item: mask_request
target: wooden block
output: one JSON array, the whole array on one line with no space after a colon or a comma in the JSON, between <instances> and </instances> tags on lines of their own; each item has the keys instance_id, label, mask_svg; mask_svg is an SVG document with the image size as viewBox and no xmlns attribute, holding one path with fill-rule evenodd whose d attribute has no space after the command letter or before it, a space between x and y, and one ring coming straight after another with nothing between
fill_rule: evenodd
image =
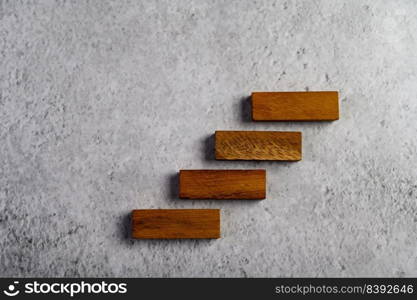
<instances>
[{"instance_id":1,"label":"wooden block","mask_svg":"<svg viewBox=\"0 0 417 300\"><path fill-rule=\"evenodd\" d=\"M132 211L132 237L138 239L213 239L220 238L220 209L142 209Z\"/></svg>"},{"instance_id":2,"label":"wooden block","mask_svg":"<svg viewBox=\"0 0 417 300\"><path fill-rule=\"evenodd\" d=\"M339 118L338 92L334 91L325 91L321 92L256 92L252 93L252 119L255 121L325 121L338 120Z\"/></svg>"},{"instance_id":3,"label":"wooden block","mask_svg":"<svg viewBox=\"0 0 417 300\"><path fill-rule=\"evenodd\" d=\"M288 161L296 161L301 160L302 155L301 140L301 132L258 131L216 131L215 136L215 157L219 160L265 160Z\"/></svg>"},{"instance_id":4,"label":"wooden block","mask_svg":"<svg viewBox=\"0 0 417 300\"><path fill-rule=\"evenodd\" d=\"M179 175L180 179L179 189L180 191L180 198L185 199L265 199L266 193L266 170L181 170Z\"/></svg>"}]
</instances>

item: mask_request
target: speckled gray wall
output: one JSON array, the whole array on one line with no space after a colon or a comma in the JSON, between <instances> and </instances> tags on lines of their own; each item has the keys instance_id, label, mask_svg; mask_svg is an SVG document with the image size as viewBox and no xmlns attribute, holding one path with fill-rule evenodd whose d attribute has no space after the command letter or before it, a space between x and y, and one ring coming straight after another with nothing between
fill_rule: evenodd
<instances>
[{"instance_id":1,"label":"speckled gray wall","mask_svg":"<svg viewBox=\"0 0 417 300\"><path fill-rule=\"evenodd\" d=\"M3 1L0 8L0 276L201 276L205 277L250 276L417 276L417 1L65 1ZM135 208L222 208L222 239L207 241L133 241L128 238L129 211ZM189 201L177 199L175 173L182 168L267 168L268 200L256 202L244 201ZM340 90L341 120L330 123L251 123L247 98L254 90ZM303 161L295 163L259 162L218 162L214 160L212 134L216 129L251 130L301 130L303 134Z\"/></svg>"}]
</instances>

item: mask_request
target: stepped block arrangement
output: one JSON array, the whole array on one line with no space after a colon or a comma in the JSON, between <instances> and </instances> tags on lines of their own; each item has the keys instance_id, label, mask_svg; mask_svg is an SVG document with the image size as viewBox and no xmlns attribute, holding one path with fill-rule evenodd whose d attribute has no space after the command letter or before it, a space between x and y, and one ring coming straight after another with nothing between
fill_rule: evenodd
<instances>
[{"instance_id":1,"label":"stepped block arrangement","mask_svg":"<svg viewBox=\"0 0 417 300\"><path fill-rule=\"evenodd\" d=\"M181 170L179 174L179 197L182 199L237 199L256 200L265 199L266 195L266 170Z\"/></svg>"},{"instance_id":2,"label":"stepped block arrangement","mask_svg":"<svg viewBox=\"0 0 417 300\"><path fill-rule=\"evenodd\" d=\"M301 132L260 131L216 131L215 136L215 157L219 160L265 160L288 161L297 161L302 159L302 153Z\"/></svg>"},{"instance_id":3,"label":"stepped block arrangement","mask_svg":"<svg viewBox=\"0 0 417 300\"><path fill-rule=\"evenodd\" d=\"M326 121L337 120L339 119L338 96L338 92L330 92L256 92L252 93L252 119L255 121Z\"/></svg>"},{"instance_id":4,"label":"stepped block arrangement","mask_svg":"<svg viewBox=\"0 0 417 300\"><path fill-rule=\"evenodd\" d=\"M134 210L132 213L132 237L139 239L215 239L220 238L220 209L144 209L142 210Z\"/></svg>"},{"instance_id":5,"label":"stepped block arrangement","mask_svg":"<svg viewBox=\"0 0 417 300\"><path fill-rule=\"evenodd\" d=\"M132 237L139 239L220 239L220 209L142 209L132 211ZM215 159L220 160L237 160L298 161L302 159L302 132L260 131L215 131ZM266 198L266 170L179 170L179 198L184 199L249 199L257 200ZM253 92L252 97L252 120L257 121L329 121L339 119L338 92Z\"/></svg>"}]
</instances>

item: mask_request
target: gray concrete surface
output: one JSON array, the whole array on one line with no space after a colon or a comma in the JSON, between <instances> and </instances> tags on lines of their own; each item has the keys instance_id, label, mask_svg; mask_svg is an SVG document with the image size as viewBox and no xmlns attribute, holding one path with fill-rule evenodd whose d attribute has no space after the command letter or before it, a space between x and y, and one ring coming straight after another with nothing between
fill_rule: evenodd
<instances>
[{"instance_id":1,"label":"gray concrete surface","mask_svg":"<svg viewBox=\"0 0 417 300\"><path fill-rule=\"evenodd\" d=\"M201 277L318 276L417 276L417 1L65 1L0 1L0 276L132 276ZM210 241L133 241L128 238L130 210L136 208L222 208L222 239ZM267 168L268 198L264 201L186 201L176 199L176 172L182 168ZM247 96L253 91L340 90L341 120L331 123L251 123ZM212 152L212 133L216 130L299 130L303 132L303 161L294 163L215 162Z\"/></svg>"}]
</instances>

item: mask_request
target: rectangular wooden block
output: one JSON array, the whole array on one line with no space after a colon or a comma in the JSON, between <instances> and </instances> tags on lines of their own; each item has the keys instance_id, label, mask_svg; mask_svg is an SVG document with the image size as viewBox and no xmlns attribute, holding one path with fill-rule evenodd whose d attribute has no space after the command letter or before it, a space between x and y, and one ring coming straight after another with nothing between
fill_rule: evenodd
<instances>
[{"instance_id":1,"label":"rectangular wooden block","mask_svg":"<svg viewBox=\"0 0 417 300\"><path fill-rule=\"evenodd\" d=\"M220 209L141 209L132 211L132 237L138 239L213 239L220 238Z\"/></svg>"},{"instance_id":2,"label":"rectangular wooden block","mask_svg":"<svg viewBox=\"0 0 417 300\"><path fill-rule=\"evenodd\" d=\"M320 92L256 92L252 93L252 119L255 121L325 121L338 120L339 118L338 92L334 91L324 91Z\"/></svg>"},{"instance_id":3,"label":"rectangular wooden block","mask_svg":"<svg viewBox=\"0 0 417 300\"><path fill-rule=\"evenodd\" d=\"M301 160L302 156L301 137L301 132L260 131L216 131L215 136L215 157L219 160L265 160L288 161L296 161Z\"/></svg>"},{"instance_id":4,"label":"rectangular wooden block","mask_svg":"<svg viewBox=\"0 0 417 300\"><path fill-rule=\"evenodd\" d=\"M180 198L185 199L265 199L266 193L266 170L181 170L179 175L180 179L179 188Z\"/></svg>"}]
</instances>

